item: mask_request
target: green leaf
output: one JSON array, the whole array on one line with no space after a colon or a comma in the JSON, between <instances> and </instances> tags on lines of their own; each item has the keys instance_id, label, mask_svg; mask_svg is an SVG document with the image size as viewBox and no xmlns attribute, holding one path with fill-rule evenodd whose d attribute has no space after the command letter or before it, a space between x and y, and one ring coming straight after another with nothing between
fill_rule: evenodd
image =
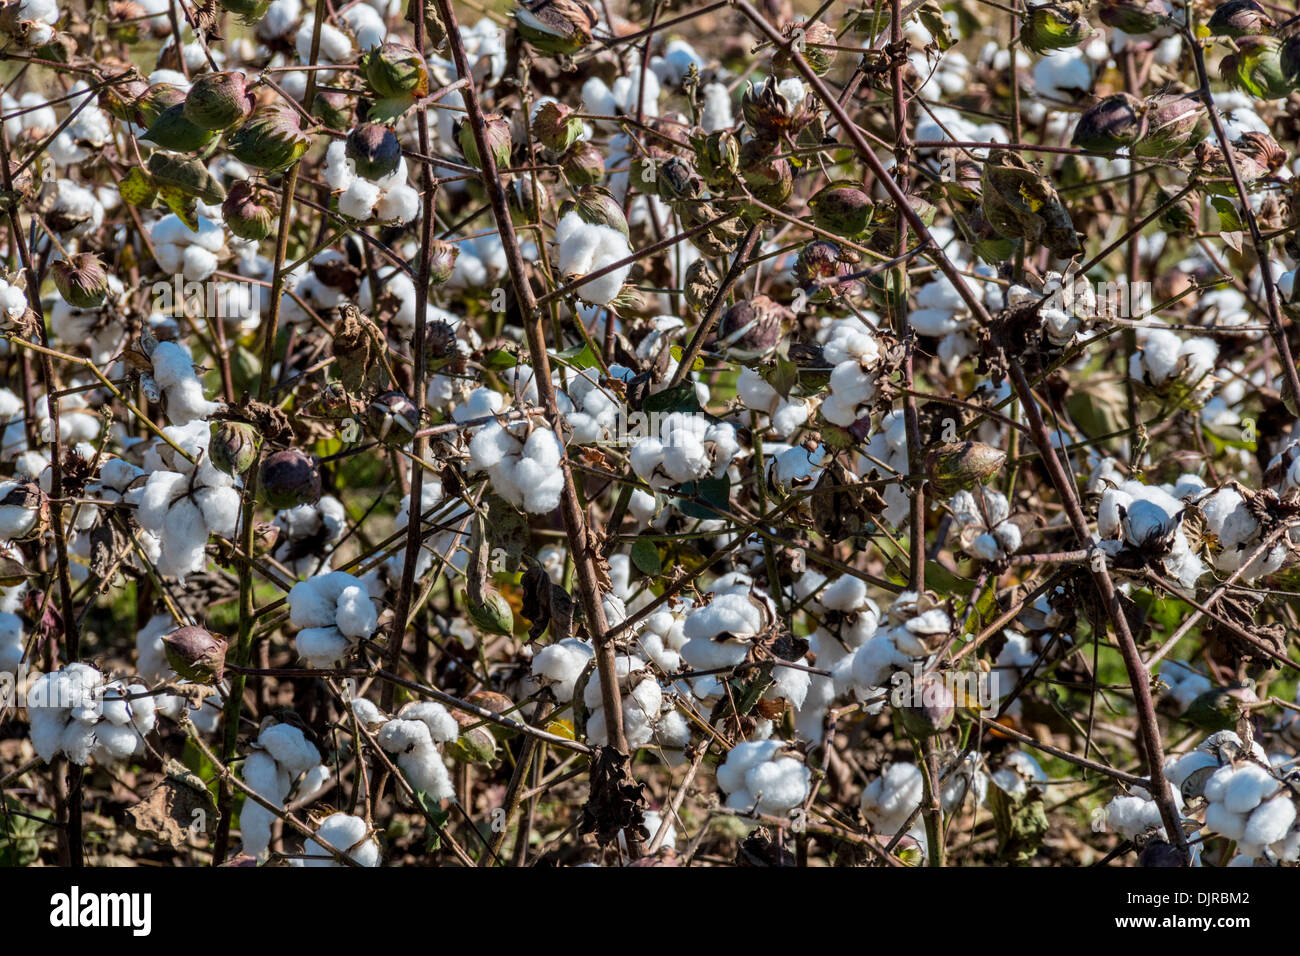
<instances>
[{"instance_id":1,"label":"green leaf","mask_svg":"<svg viewBox=\"0 0 1300 956\"><path fill-rule=\"evenodd\" d=\"M680 488L681 494L703 499L704 504L683 498L679 498L676 503L679 511L686 516L703 519L715 519L720 517L719 510L728 510L730 502L730 478L725 475L720 478L712 478L684 484Z\"/></svg>"},{"instance_id":2,"label":"green leaf","mask_svg":"<svg viewBox=\"0 0 1300 956\"><path fill-rule=\"evenodd\" d=\"M644 574L653 576L659 574L662 569L662 565L657 547L652 540L645 538L638 538L631 547L630 556L634 565Z\"/></svg>"},{"instance_id":3,"label":"green leaf","mask_svg":"<svg viewBox=\"0 0 1300 956\"><path fill-rule=\"evenodd\" d=\"M507 349L500 348L493 350L485 355L480 364L486 369L492 371L500 371L515 367L518 363L517 357Z\"/></svg>"},{"instance_id":4,"label":"green leaf","mask_svg":"<svg viewBox=\"0 0 1300 956\"><path fill-rule=\"evenodd\" d=\"M686 383L652 395L646 398L643 404L643 411L649 413L698 412L702 410L693 384Z\"/></svg>"},{"instance_id":5,"label":"green leaf","mask_svg":"<svg viewBox=\"0 0 1300 956\"><path fill-rule=\"evenodd\" d=\"M798 368L795 363L778 354L772 366L761 373L764 380L784 399L788 399L792 389L798 382Z\"/></svg>"}]
</instances>

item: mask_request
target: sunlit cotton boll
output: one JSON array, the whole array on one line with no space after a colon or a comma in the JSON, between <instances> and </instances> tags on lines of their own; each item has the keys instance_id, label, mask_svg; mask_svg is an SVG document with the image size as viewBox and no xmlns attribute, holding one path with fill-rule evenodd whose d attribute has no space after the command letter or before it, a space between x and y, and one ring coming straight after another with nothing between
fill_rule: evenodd
<instances>
[{"instance_id":1,"label":"sunlit cotton boll","mask_svg":"<svg viewBox=\"0 0 1300 956\"><path fill-rule=\"evenodd\" d=\"M368 835L368 828L363 818L339 812L331 815L322 820L316 831L317 837L344 854L363 867L378 867L383 859L378 841ZM316 839L308 839L304 845L304 854L310 858L302 861L305 867L337 867L346 865L339 861Z\"/></svg>"},{"instance_id":2,"label":"sunlit cotton boll","mask_svg":"<svg viewBox=\"0 0 1300 956\"><path fill-rule=\"evenodd\" d=\"M556 228L555 238L559 248L558 269L562 275L581 277L631 256L632 251L626 237L614 227L584 222L576 211L570 211L561 218ZM631 262L578 287L577 293L581 299L594 304L608 305L619 293L631 269Z\"/></svg>"}]
</instances>

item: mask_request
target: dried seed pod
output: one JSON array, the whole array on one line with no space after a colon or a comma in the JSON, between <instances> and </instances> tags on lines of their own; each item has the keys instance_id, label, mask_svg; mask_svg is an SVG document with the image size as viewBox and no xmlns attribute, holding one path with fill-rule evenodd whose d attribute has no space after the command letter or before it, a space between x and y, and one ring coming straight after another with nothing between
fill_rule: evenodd
<instances>
[{"instance_id":1,"label":"dried seed pod","mask_svg":"<svg viewBox=\"0 0 1300 956\"><path fill-rule=\"evenodd\" d=\"M583 141L572 146L561 159L561 168L566 178L575 186L596 185L605 177L605 158L603 152L592 143Z\"/></svg>"},{"instance_id":2,"label":"dried seed pod","mask_svg":"<svg viewBox=\"0 0 1300 956\"><path fill-rule=\"evenodd\" d=\"M367 421L373 434L381 443L394 447L399 447L407 444L412 440L419 423L419 410L411 400L399 391L389 391L378 396L367 406Z\"/></svg>"},{"instance_id":3,"label":"dried seed pod","mask_svg":"<svg viewBox=\"0 0 1300 956\"><path fill-rule=\"evenodd\" d=\"M485 139L495 167L499 171L509 166L512 149L512 137L509 123L502 115L493 113L484 115L485 127ZM466 162L477 169L482 169L483 165L471 126L467 121L459 124L456 129L456 138Z\"/></svg>"},{"instance_id":4,"label":"dried seed pod","mask_svg":"<svg viewBox=\"0 0 1300 956\"><path fill-rule=\"evenodd\" d=\"M584 123L570 107L555 101L548 101L538 107L532 122L532 133L541 145L557 153L563 153L579 142L584 131Z\"/></svg>"},{"instance_id":5,"label":"dried seed pod","mask_svg":"<svg viewBox=\"0 0 1300 956\"><path fill-rule=\"evenodd\" d=\"M451 278L460 250L457 244L443 240L436 240L431 244L430 255L430 285L436 287L444 284ZM426 332L426 346L428 341Z\"/></svg>"},{"instance_id":6,"label":"dried seed pod","mask_svg":"<svg viewBox=\"0 0 1300 956\"><path fill-rule=\"evenodd\" d=\"M925 473L935 493L943 498L987 481L999 472L1005 460L1005 452L981 442L967 441L941 444L928 452L925 461Z\"/></svg>"},{"instance_id":7,"label":"dried seed pod","mask_svg":"<svg viewBox=\"0 0 1300 956\"><path fill-rule=\"evenodd\" d=\"M155 151L150 155L147 166L151 177L158 186L178 189L186 195L191 196L206 204L213 205L223 202L227 197L226 190L199 159Z\"/></svg>"},{"instance_id":8,"label":"dried seed pod","mask_svg":"<svg viewBox=\"0 0 1300 956\"><path fill-rule=\"evenodd\" d=\"M1064 0L1064 2L1043 4L1031 7L1021 29L1021 38L1026 48L1036 53L1076 46L1093 35L1093 30L1085 16L1085 5L1077 0Z\"/></svg>"},{"instance_id":9,"label":"dried seed pod","mask_svg":"<svg viewBox=\"0 0 1300 956\"><path fill-rule=\"evenodd\" d=\"M250 469L256 461L260 445L260 437L256 428L249 423L234 421L222 421L212 424L209 448L209 456L215 468L235 478Z\"/></svg>"},{"instance_id":10,"label":"dried seed pod","mask_svg":"<svg viewBox=\"0 0 1300 956\"><path fill-rule=\"evenodd\" d=\"M163 110L151 124L143 138L165 149L186 153L197 152L209 144L216 134L210 130L204 129L191 122L185 115L184 101Z\"/></svg>"},{"instance_id":11,"label":"dried seed pod","mask_svg":"<svg viewBox=\"0 0 1300 956\"><path fill-rule=\"evenodd\" d=\"M904 691L904 697L910 697L909 702L898 708L899 717L905 730L915 738L928 737L943 733L952 725L956 711L956 702L952 689L941 675L931 674L912 685L908 691Z\"/></svg>"},{"instance_id":12,"label":"dried seed pod","mask_svg":"<svg viewBox=\"0 0 1300 956\"><path fill-rule=\"evenodd\" d=\"M786 336L790 311L764 294L735 303L724 315L717 334L719 347L725 350L727 357L743 361L762 361L773 355Z\"/></svg>"},{"instance_id":13,"label":"dried seed pod","mask_svg":"<svg viewBox=\"0 0 1300 956\"><path fill-rule=\"evenodd\" d=\"M1275 22L1255 0L1229 0L1216 8L1206 26L1210 34L1214 36L1237 38L1247 36L1256 36L1269 34L1277 26Z\"/></svg>"},{"instance_id":14,"label":"dried seed pod","mask_svg":"<svg viewBox=\"0 0 1300 956\"><path fill-rule=\"evenodd\" d=\"M1205 106L1198 93L1166 93L1147 100L1146 133L1134 146L1134 153L1139 156L1152 156L1163 157L1180 156L1191 150L1209 134L1210 124Z\"/></svg>"},{"instance_id":15,"label":"dried seed pod","mask_svg":"<svg viewBox=\"0 0 1300 956\"><path fill-rule=\"evenodd\" d=\"M219 0L221 7L239 18L241 22L247 25L254 25L264 17L270 5L271 0Z\"/></svg>"},{"instance_id":16,"label":"dried seed pod","mask_svg":"<svg viewBox=\"0 0 1300 956\"><path fill-rule=\"evenodd\" d=\"M870 230L876 205L857 183L841 181L830 183L809 199L809 205L813 212L813 220L816 225L825 230L844 237L853 238L862 236Z\"/></svg>"},{"instance_id":17,"label":"dried seed pod","mask_svg":"<svg viewBox=\"0 0 1300 956\"><path fill-rule=\"evenodd\" d=\"M1249 36L1236 39L1236 51L1223 58L1220 63L1220 75L1225 82L1259 99L1274 99L1286 96L1294 89L1281 60L1282 42L1273 36Z\"/></svg>"},{"instance_id":18,"label":"dried seed pod","mask_svg":"<svg viewBox=\"0 0 1300 956\"><path fill-rule=\"evenodd\" d=\"M414 48L400 42L387 42L368 51L361 59L362 73L370 89L381 99L390 99L427 96L429 91L429 74L424 60Z\"/></svg>"},{"instance_id":19,"label":"dried seed pod","mask_svg":"<svg viewBox=\"0 0 1300 956\"><path fill-rule=\"evenodd\" d=\"M695 260L687 269L684 280L684 293L687 303L695 312L702 313L706 311L717 294L721 279L704 258Z\"/></svg>"},{"instance_id":20,"label":"dried seed pod","mask_svg":"<svg viewBox=\"0 0 1300 956\"><path fill-rule=\"evenodd\" d=\"M1168 21L1164 0L1103 0L1099 6L1099 17L1103 23L1132 35L1139 35L1152 32Z\"/></svg>"},{"instance_id":21,"label":"dried seed pod","mask_svg":"<svg viewBox=\"0 0 1300 956\"><path fill-rule=\"evenodd\" d=\"M774 76L769 76L759 88L748 83L741 102L742 112L746 122L756 134L773 141L777 140L784 134L795 135L810 123L814 115L811 96L806 94L803 99L793 102L782 93Z\"/></svg>"},{"instance_id":22,"label":"dried seed pod","mask_svg":"<svg viewBox=\"0 0 1300 956\"><path fill-rule=\"evenodd\" d=\"M780 47L773 57L773 64L778 70L795 71L789 50L793 50L802 56L814 73L822 76L832 67L837 51L832 47L838 42L835 30L820 20L807 21L792 21L783 30L783 36L789 43L789 48Z\"/></svg>"}]
</instances>

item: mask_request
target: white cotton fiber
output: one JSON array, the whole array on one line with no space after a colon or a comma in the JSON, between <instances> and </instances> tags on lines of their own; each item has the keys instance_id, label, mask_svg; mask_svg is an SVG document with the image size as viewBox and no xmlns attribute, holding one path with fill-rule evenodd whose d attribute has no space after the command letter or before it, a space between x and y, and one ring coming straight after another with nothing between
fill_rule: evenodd
<instances>
[{"instance_id":1,"label":"white cotton fiber","mask_svg":"<svg viewBox=\"0 0 1300 956\"><path fill-rule=\"evenodd\" d=\"M315 745L310 742L299 728L287 723L281 723L269 727L261 732L258 738L258 744L262 747L295 778L320 763L320 754Z\"/></svg>"}]
</instances>

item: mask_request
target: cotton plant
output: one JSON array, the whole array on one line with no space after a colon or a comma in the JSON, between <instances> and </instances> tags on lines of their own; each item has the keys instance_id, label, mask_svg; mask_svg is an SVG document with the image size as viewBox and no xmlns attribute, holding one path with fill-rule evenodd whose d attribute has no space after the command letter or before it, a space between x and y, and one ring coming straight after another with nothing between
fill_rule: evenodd
<instances>
[{"instance_id":1,"label":"cotton plant","mask_svg":"<svg viewBox=\"0 0 1300 956\"><path fill-rule=\"evenodd\" d=\"M215 467L207 453L211 435L209 423L200 418L183 425L169 426L163 430L175 447L158 441L145 456L145 470L150 475L143 484L132 487L123 499L136 506L135 518L141 528L152 534L157 544L156 567L160 573L181 579L201 570L206 562L206 548L211 535L234 536L239 519L240 495L233 478Z\"/></svg>"},{"instance_id":2,"label":"cotton plant","mask_svg":"<svg viewBox=\"0 0 1300 956\"><path fill-rule=\"evenodd\" d=\"M382 850L363 817L356 816L341 812L336 812L322 819L315 829L315 837L304 842L304 858L300 862L303 867L341 867L346 865L338 860L325 847L324 843L341 852L357 865L364 867L376 867L382 864Z\"/></svg>"},{"instance_id":3,"label":"cotton plant","mask_svg":"<svg viewBox=\"0 0 1300 956\"><path fill-rule=\"evenodd\" d=\"M294 646L299 657L310 667L327 668L347 657L356 642L369 639L378 627L378 611L365 583L347 572L329 571L298 582L290 589L287 597L290 614L289 623L296 631Z\"/></svg>"},{"instance_id":4,"label":"cotton plant","mask_svg":"<svg viewBox=\"0 0 1300 956\"><path fill-rule=\"evenodd\" d=\"M732 747L717 771L718 786L727 796L726 807L742 814L782 816L799 806L807 799L812 772L804 763L783 753L784 747L780 740L743 741Z\"/></svg>"},{"instance_id":5,"label":"cotton plant","mask_svg":"<svg viewBox=\"0 0 1300 956\"><path fill-rule=\"evenodd\" d=\"M983 562L1004 560L1021 549L1022 539L1021 529L1011 518L1010 505L1006 496L993 488L981 487L977 494L964 490L959 491L950 500L948 505L953 518L954 528L964 550Z\"/></svg>"},{"instance_id":6,"label":"cotton plant","mask_svg":"<svg viewBox=\"0 0 1300 956\"><path fill-rule=\"evenodd\" d=\"M379 730L377 737L380 747L394 758L413 790L435 803L455 797L455 791L441 748L457 739L461 733L456 720L442 705L431 701L419 701L406 704L395 717L385 722Z\"/></svg>"},{"instance_id":7,"label":"cotton plant","mask_svg":"<svg viewBox=\"0 0 1300 956\"><path fill-rule=\"evenodd\" d=\"M338 207L341 214L360 221L375 219L400 225L412 221L419 214L419 196L417 191L407 183L407 169L404 157L399 156L394 169L386 174L373 177L364 176L359 172L355 161L347 155L347 144L342 140L335 140L328 148L324 173L325 181L338 196ZM360 4L358 8L370 9Z\"/></svg>"},{"instance_id":8,"label":"cotton plant","mask_svg":"<svg viewBox=\"0 0 1300 956\"><path fill-rule=\"evenodd\" d=\"M241 777L248 787L277 808L284 809L292 795L306 803L323 789L331 777L331 769L322 763L320 750L298 727L290 723L272 723L268 721L261 729L240 770ZM244 853L258 859L264 858L269 849L276 814L255 800L246 799L240 815L240 834Z\"/></svg>"},{"instance_id":9,"label":"cotton plant","mask_svg":"<svg viewBox=\"0 0 1300 956\"><path fill-rule=\"evenodd\" d=\"M40 759L50 762L61 754L74 764L85 767L91 760L103 765L118 764L145 750L144 736L154 730L156 711L153 699L142 684L106 681L99 670L87 664L74 663L37 678L27 692L26 703L32 745Z\"/></svg>"},{"instance_id":10,"label":"cotton plant","mask_svg":"<svg viewBox=\"0 0 1300 956\"><path fill-rule=\"evenodd\" d=\"M309 578L330 569L333 548L347 531L347 516L343 505L335 496L325 495L315 504L303 504L278 512L274 522L279 531L274 553L276 560L293 571L299 578ZM404 509L398 512L399 517L406 513Z\"/></svg>"}]
</instances>

